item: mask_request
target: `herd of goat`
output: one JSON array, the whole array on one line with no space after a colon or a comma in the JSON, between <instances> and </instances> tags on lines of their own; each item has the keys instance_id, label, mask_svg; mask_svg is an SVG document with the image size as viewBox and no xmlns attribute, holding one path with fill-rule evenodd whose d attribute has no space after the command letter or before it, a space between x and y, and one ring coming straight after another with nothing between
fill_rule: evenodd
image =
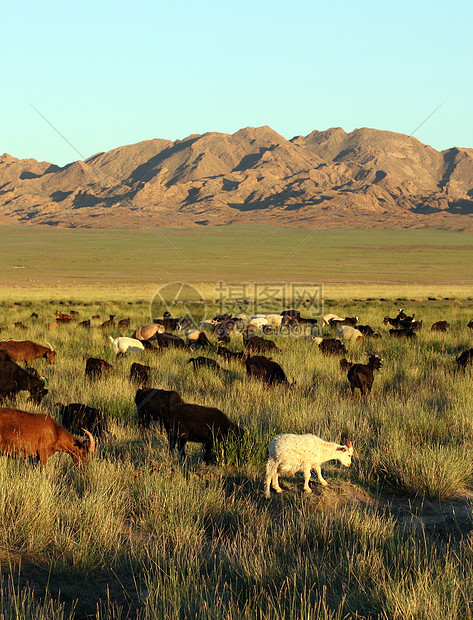
<instances>
[{"instance_id":1,"label":"herd of goat","mask_svg":"<svg viewBox=\"0 0 473 620\"><path fill-rule=\"evenodd\" d=\"M255 333L260 331L266 336L283 329L288 330L305 324L312 328L317 326L317 319L304 319L297 310L288 310L278 315L255 315L250 320L242 315L222 314L193 327L188 318L176 318L167 313L151 324L135 328L131 336L109 337L114 353L118 356L147 351L159 354L165 348L193 349L217 346L216 353L228 367L232 360L245 365L247 375L263 381L268 385L281 384L293 387L296 381L289 382L283 369L278 363L265 355L280 350L273 341ZM81 403L55 404L61 424L49 416L8 408L0 408L0 453L16 456L33 456L44 465L50 456L59 451L71 454L74 464L83 464L96 449L96 440L107 432L107 421L102 411ZM171 453L177 448L179 457L184 458L187 441L203 443L205 462L210 462L215 443L231 435L237 440L247 433L218 409L184 402L177 391L149 387L151 367L134 361L130 369L130 380L138 384L135 399L139 427L146 429L155 421L165 430ZM321 485L327 485L321 474L321 464L336 459L349 468L354 448L348 440L342 445L325 441L314 435L285 434L276 436L268 447L265 487L265 494L269 498L271 485L277 493L281 492L278 482L278 474L302 472L304 476L304 490L310 492L309 482L311 471L315 471ZM39 404L48 391L47 382L31 364L39 358L54 365L57 353L51 344L42 345L31 340L0 340L0 400L13 399L20 390L29 391L31 401ZM323 316L323 326L336 330L336 337L309 336L323 354L343 356L347 353L345 342L382 337L380 333L368 325L360 325L358 317L340 317L331 313ZM363 397L369 396L376 371L382 367L382 360L376 353L370 353L367 364L351 363L345 358L340 360L341 370L346 371L352 394L358 389ZM397 337L414 338L423 325L401 309L395 318L385 317L383 323L390 326L389 335ZM93 381L112 371L112 365L103 359L90 357L86 361L85 376ZM214 359L201 355L188 360L195 370L207 368L220 373L230 372ZM99 326L106 331L131 327L129 318L116 322L113 316ZM64 314L58 310L50 329L76 321L77 313ZM462 352L456 359L457 366L464 369L473 363L473 348ZM233 351L226 347L242 333L244 351ZM438 321L431 326L432 331L447 331L450 325L445 321ZM101 319L97 316L77 323L81 328L90 329L93 321ZM216 345L212 344L206 333L209 328L216 336ZM76 438L83 431L88 435L86 439ZM185 331L185 338L181 338L175 331ZM467 326L473 329L473 319Z\"/></svg>"}]
</instances>

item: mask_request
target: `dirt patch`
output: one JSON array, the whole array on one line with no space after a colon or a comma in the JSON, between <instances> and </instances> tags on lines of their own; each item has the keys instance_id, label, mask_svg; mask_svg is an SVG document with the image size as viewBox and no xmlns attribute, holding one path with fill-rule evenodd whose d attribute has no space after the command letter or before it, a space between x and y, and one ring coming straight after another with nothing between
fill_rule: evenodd
<instances>
[{"instance_id":1,"label":"dirt patch","mask_svg":"<svg viewBox=\"0 0 473 620\"><path fill-rule=\"evenodd\" d=\"M313 488L312 498L316 509L321 510L325 512L338 510L346 505L361 507L374 506L378 505L377 500L365 490L353 484L339 481L334 481L327 487L318 486Z\"/></svg>"}]
</instances>

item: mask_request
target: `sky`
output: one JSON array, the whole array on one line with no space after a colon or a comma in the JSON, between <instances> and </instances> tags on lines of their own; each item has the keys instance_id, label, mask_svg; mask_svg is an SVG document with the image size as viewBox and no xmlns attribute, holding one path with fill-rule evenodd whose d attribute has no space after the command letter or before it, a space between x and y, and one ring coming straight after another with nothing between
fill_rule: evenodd
<instances>
[{"instance_id":1,"label":"sky","mask_svg":"<svg viewBox=\"0 0 473 620\"><path fill-rule=\"evenodd\" d=\"M366 1L362 0L242 0L238 2L205 0L68 1L7 0L3 6L0 30L3 48L0 153L63 165L113 148L155 138L175 140L210 131L233 133L242 127L268 125L286 138L340 126L347 132L362 126L409 134L439 150L456 146L473 147L473 2L469 0Z\"/></svg>"}]
</instances>

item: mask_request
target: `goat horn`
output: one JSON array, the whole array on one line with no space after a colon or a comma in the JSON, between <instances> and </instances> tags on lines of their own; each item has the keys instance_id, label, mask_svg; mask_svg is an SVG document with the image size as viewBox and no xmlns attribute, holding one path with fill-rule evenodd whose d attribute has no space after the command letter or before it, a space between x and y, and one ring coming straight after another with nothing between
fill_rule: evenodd
<instances>
[{"instance_id":1,"label":"goat horn","mask_svg":"<svg viewBox=\"0 0 473 620\"><path fill-rule=\"evenodd\" d=\"M54 348L48 341L45 340L43 341L47 344L51 351L52 351L56 350Z\"/></svg>"},{"instance_id":2,"label":"goat horn","mask_svg":"<svg viewBox=\"0 0 473 620\"><path fill-rule=\"evenodd\" d=\"M350 440L347 439L346 441L346 445L347 447L351 447L351 443Z\"/></svg>"},{"instance_id":3,"label":"goat horn","mask_svg":"<svg viewBox=\"0 0 473 620\"><path fill-rule=\"evenodd\" d=\"M89 438L90 444L89 449L88 451L89 455L96 451L96 442L93 436L89 431L84 428L81 429L86 433L86 434Z\"/></svg>"}]
</instances>

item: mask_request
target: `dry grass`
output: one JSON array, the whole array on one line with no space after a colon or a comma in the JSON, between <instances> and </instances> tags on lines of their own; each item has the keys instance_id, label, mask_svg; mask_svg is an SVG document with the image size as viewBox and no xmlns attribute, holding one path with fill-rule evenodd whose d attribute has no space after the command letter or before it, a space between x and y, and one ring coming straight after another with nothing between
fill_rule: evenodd
<instances>
[{"instance_id":1,"label":"dry grass","mask_svg":"<svg viewBox=\"0 0 473 620\"><path fill-rule=\"evenodd\" d=\"M58 350L56 365L35 364L49 379L50 393L35 410L55 415L54 402L83 402L103 409L109 415L111 432L87 467L78 471L66 455L54 455L43 470L26 461L0 457L0 557L4 576L0 601L2 617L29 618L55 617L137 618L342 618L346 617L415 618L470 618L473 564L470 518L449 522L449 531L432 527L422 531L402 525L393 506L402 497L422 517L422 506L437 506L439 502L467 501L473 477L470 454L473 433L471 373L455 374L453 360L460 350L470 347L472 335L465 325L473 316L470 302L416 302L414 311L426 326L415 343L390 339L380 321L396 310L394 302L331 303L329 309L346 316L357 314L363 322L383 329L383 339L349 346L349 358L361 361L367 348L377 351L385 360L368 401L350 397L346 377L340 372L337 359L323 357L309 339L275 336L281 351L273 357L298 384L292 391L278 385L270 389L255 380L247 380L243 367L232 363L230 375L220 376L205 370L194 374L186 351L166 351L158 356L143 356L152 367L152 386L178 390L186 401L219 407L251 433L244 446L234 445L211 466L202 463L200 447L192 446L184 466L168 454L165 437L156 429L142 435L137 429L133 387L128 378L132 358L114 359L106 335L96 328L81 330L73 325L51 331L47 328L58 306L35 297L28 306L3 305L1 323L9 327L2 337L48 339ZM331 464L324 471L331 488L323 490L313 481L314 495L304 497L301 477L282 478L283 495L265 501L262 486L266 445L278 432L312 432L334 441L348 433L357 455L350 470ZM132 318L132 326L148 323L148 302L95 301L90 290L83 302L60 307L79 310L78 321L97 313ZM115 367L110 377L91 384L83 378L86 356L107 358ZM428 326L443 317L453 325L447 334L429 332ZM16 319L29 324L27 332L10 329ZM23 395L16 404L31 411ZM33 309L41 316L36 320L28 318ZM238 337L232 346L241 348Z\"/></svg>"}]
</instances>

